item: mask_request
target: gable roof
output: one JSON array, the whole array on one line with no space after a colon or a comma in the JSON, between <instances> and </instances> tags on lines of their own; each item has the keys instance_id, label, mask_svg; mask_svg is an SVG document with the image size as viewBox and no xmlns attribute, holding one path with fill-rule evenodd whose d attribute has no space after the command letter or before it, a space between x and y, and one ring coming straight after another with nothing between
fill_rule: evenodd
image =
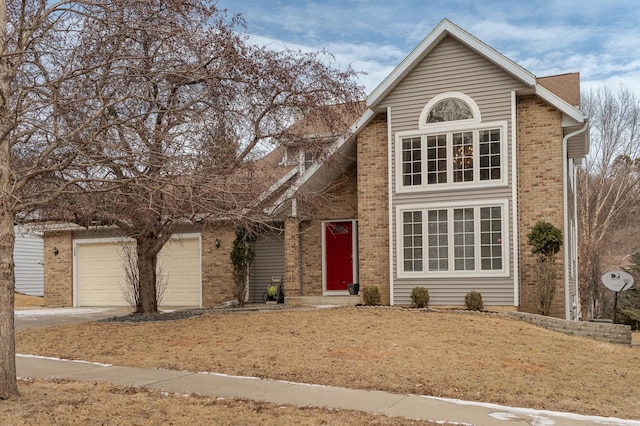
<instances>
[{"instance_id":1,"label":"gable roof","mask_svg":"<svg viewBox=\"0 0 640 426\"><path fill-rule=\"evenodd\" d=\"M442 39L448 35L453 37L529 87L531 91L555 107L571 119L577 123L583 123L587 120L587 116L567 101L539 83L536 76L494 49L446 19L443 19L434 29L389 75L372 91L367 100L367 107L374 109L380 109L385 98L439 43Z\"/></svg>"},{"instance_id":2,"label":"gable roof","mask_svg":"<svg viewBox=\"0 0 640 426\"><path fill-rule=\"evenodd\" d=\"M345 153L353 149L355 137L378 113L387 109L384 103L387 95L447 36L451 36L479 54L521 82L528 88L526 93L536 95L563 113L563 127L572 128L583 126L583 130L587 128L588 116L578 109L575 102L576 90L579 101L579 74L538 78L533 74L494 49L445 18L434 29L369 95L366 102L367 108L360 118L353 124L347 133L332 143L323 158L328 158L340 152ZM294 182L267 211L272 213L292 197L304 185L308 185L314 176L323 167L323 161L318 161ZM584 153L588 152L588 132L576 131L571 137L583 139ZM576 89L576 78L578 85Z\"/></svg>"}]
</instances>

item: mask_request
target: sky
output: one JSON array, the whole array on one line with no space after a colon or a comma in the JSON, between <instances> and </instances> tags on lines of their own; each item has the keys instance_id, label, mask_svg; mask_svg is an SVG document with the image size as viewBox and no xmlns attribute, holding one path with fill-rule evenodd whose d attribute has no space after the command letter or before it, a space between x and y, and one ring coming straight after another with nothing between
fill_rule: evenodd
<instances>
[{"instance_id":1,"label":"sky","mask_svg":"<svg viewBox=\"0 0 640 426\"><path fill-rule=\"evenodd\" d=\"M622 85L640 95L640 1L636 0L505 0L466 1L462 0L320 0L316 1L294 0L218 0L217 7L231 14L242 13L246 23L246 34L252 42L277 49L286 48L307 51L326 50L334 55L336 67L343 69L350 65L356 70L367 73L358 78L368 94L431 32L444 17L539 77L580 71L582 91L606 87L615 90Z\"/></svg>"}]
</instances>

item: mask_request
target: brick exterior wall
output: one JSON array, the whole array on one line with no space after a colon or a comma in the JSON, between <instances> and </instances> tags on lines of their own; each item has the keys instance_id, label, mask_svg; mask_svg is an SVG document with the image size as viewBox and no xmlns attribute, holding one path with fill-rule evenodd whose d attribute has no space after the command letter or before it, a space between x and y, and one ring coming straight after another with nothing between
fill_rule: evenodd
<instances>
[{"instance_id":1,"label":"brick exterior wall","mask_svg":"<svg viewBox=\"0 0 640 426\"><path fill-rule=\"evenodd\" d=\"M390 304L389 247L388 172L388 139L386 114L379 114L358 136L357 147L358 169L358 217L360 288L368 286L377 286L380 291L382 304Z\"/></svg>"},{"instance_id":2,"label":"brick exterior wall","mask_svg":"<svg viewBox=\"0 0 640 426\"><path fill-rule=\"evenodd\" d=\"M235 237L235 228L231 223L214 227L207 227L203 229L201 234L202 268L202 301L204 307L219 305L227 301L235 300L234 289L233 271L230 259L230 255ZM216 248L215 240L220 240L220 247Z\"/></svg>"},{"instance_id":3,"label":"brick exterior wall","mask_svg":"<svg viewBox=\"0 0 640 426\"><path fill-rule=\"evenodd\" d=\"M300 233L302 260L302 296L321 296L323 291L322 270L322 243L323 221L356 219L358 211L356 166L354 165L337 181L342 182L323 195L322 203L318 210L314 212L312 219L300 223ZM285 253L287 248L285 242Z\"/></svg>"},{"instance_id":4,"label":"brick exterior wall","mask_svg":"<svg viewBox=\"0 0 640 426\"><path fill-rule=\"evenodd\" d=\"M299 259L300 251L300 223L298 218L289 217L285 219L284 226L284 231L285 235L284 242L285 269L284 286L286 295L298 295L300 291L300 263Z\"/></svg>"},{"instance_id":5,"label":"brick exterior wall","mask_svg":"<svg viewBox=\"0 0 640 426\"><path fill-rule=\"evenodd\" d=\"M533 96L524 96L517 99L518 129L518 192L519 214L520 288L520 311L536 313L535 257L531 253L531 247L528 243L527 235L538 221L543 220L551 223L562 230L563 226L562 140L561 113L556 109L537 97ZM565 308L563 250L557 256L556 290L551 309L550 316L565 318Z\"/></svg>"},{"instance_id":6,"label":"brick exterior wall","mask_svg":"<svg viewBox=\"0 0 640 426\"><path fill-rule=\"evenodd\" d=\"M72 232L47 232L44 241L44 302L45 306L73 306L73 257ZM58 255L54 255L54 249L57 249Z\"/></svg>"}]
</instances>

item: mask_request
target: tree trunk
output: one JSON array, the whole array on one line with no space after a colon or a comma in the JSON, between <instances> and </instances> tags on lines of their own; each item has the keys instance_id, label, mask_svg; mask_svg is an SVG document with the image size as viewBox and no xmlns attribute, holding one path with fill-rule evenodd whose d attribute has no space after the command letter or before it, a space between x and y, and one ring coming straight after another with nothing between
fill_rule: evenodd
<instances>
[{"instance_id":1,"label":"tree trunk","mask_svg":"<svg viewBox=\"0 0 640 426\"><path fill-rule=\"evenodd\" d=\"M136 308L136 313L154 313L158 312L157 288L157 260L159 251L157 238L141 237L136 238L137 262L139 282L139 296Z\"/></svg>"},{"instance_id":2,"label":"tree trunk","mask_svg":"<svg viewBox=\"0 0 640 426\"><path fill-rule=\"evenodd\" d=\"M14 266L13 262L14 236L14 214L12 206L11 191L10 147L9 138L0 140L0 399L5 399L18 395L15 359L14 297ZM8 122L7 117L9 116L7 101L9 93L9 85L8 66L5 59L0 61L0 120L4 123ZM1 38L0 53L4 55L7 51L6 18L6 1L0 0L0 26Z\"/></svg>"},{"instance_id":3,"label":"tree trunk","mask_svg":"<svg viewBox=\"0 0 640 426\"><path fill-rule=\"evenodd\" d=\"M4 144L2 144L3 151L0 155L0 194L0 243L0 399L5 399L18 395L16 376L15 354L14 303L14 275L13 252L14 242L13 215L8 206L7 193L8 179L5 166L6 162Z\"/></svg>"}]
</instances>

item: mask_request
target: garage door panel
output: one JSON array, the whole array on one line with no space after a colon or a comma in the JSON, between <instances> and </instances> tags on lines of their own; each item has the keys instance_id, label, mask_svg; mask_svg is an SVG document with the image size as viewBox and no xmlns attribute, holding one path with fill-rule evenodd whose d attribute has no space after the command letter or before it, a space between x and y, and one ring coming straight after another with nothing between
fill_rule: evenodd
<instances>
[{"instance_id":1,"label":"garage door panel","mask_svg":"<svg viewBox=\"0 0 640 426\"><path fill-rule=\"evenodd\" d=\"M77 263L77 278L78 284L77 305L82 306L126 306L127 304L123 296L122 290L125 286L125 281L121 258L122 247L116 243L91 243L89 244L78 244L76 249Z\"/></svg>"},{"instance_id":2,"label":"garage door panel","mask_svg":"<svg viewBox=\"0 0 640 426\"><path fill-rule=\"evenodd\" d=\"M78 306L127 306L128 304L123 294L126 283L123 262L123 249L120 242L109 242L81 243L76 244L76 287L77 295L76 302ZM179 238L170 240L160 253L158 261L161 273L165 275L166 286L159 306L201 306L200 242L198 238Z\"/></svg>"}]
</instances>

